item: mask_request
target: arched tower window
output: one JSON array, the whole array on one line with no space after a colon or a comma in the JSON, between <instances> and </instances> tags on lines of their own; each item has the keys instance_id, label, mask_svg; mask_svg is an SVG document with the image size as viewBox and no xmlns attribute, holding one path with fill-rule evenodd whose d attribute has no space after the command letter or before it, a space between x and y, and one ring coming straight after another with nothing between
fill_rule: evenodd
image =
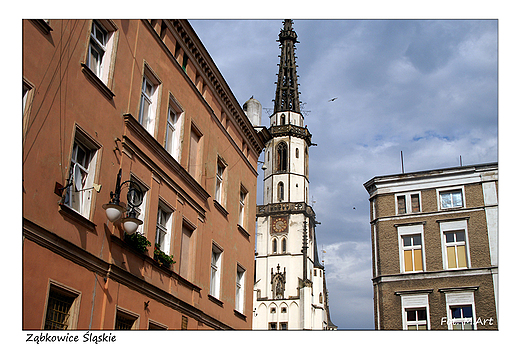
<instances>
[{"instance_id":1,"label":"arched tower window","mask_svg":"<svg viewBox=\"0 0 520 350\"><path fill-rule=\"evenodd\" d=\"M282 237L281 246L282 253L286 253L287 248L287 244L285 236L283 239Z\"/></svg>"},{"instance_id":2,"label":"arched tower window","mask_svg":"<svg viewBox=\"0 0 520 350\"><path fill-rule=\"evenodd\" d=\"M277 253L277 240L275 237L272 242L272 253L275 254Z\"/></svg>"},{"instance_id":3,"label":"arched tower window","mask_svg":"<svg viewBox=\"0 0 520 350\"><path fill-rule=\"evenodd\" d=\"M276 150L277 162L277 166L276 170L284 172L288 170L287 167L288 162L287 157L288 159L287 148L288 150L287 145L285 142L280 142L277 146Z\"/></svg>"},{"instance_id":4,"label":"arched tower window","mask_svg":"<svg viewBox=\"0 0 520 350\"><path fill-rule=\"evenodd\" d=\"M278 201L283 201L284 199L284 184L283 182L279 182L278 185L278 192L277 190L278 196Z\"/></svg>"},{"instance_id":5,"label":"arched tower window","mask_svg":"<svg viewBox=\"0 0 520 350\"><path fill-rule=\"evenodd\" d=\"M295 154L296 158L299 158L299 148L296 148Z\"/></svg>"},{"instance_id":6,"label":"arched tower window","mask_svg":"<svg viewBox=\"0 0 520 350\"><path fill-rule=\"evenodd\" d=\"M286 121L286 119L285 114L282 114L280 118L280 125L285 125Z\"/></svg>"}]
</instances>

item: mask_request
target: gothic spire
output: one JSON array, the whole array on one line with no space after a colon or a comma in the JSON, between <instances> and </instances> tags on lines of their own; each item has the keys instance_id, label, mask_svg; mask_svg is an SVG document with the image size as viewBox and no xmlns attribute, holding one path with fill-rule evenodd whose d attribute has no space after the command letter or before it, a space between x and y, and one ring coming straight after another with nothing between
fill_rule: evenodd
<instances>
[{"instance_id":1,"label":"gothic spire","mask_svg":"<svg viewBox=\"0 0 520 350\"><path fill-rule=\"evenodd\" d=\"M274 103L274 112L289 111L300 112L300 108L298 87L296 70L295 53L295 43L298 43L296 33L292 27L293 21L287 18L284 22L284 26L279 35L279 40L281 51L277 85Z\"/></svg>"}]
</instances>

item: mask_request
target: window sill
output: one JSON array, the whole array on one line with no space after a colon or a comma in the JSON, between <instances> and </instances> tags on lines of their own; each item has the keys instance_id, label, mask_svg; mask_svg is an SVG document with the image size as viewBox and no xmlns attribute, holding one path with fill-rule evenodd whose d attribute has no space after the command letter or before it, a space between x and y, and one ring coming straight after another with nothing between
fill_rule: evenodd
<instances>
[{"instance_id":1,"label":"window sill","mask_svg":"<svg viewBox=\"0 0 520 350\"><path fill-rule=\"evenodd\" d=\"M247 319L247 316L246 316L240 312L236 310L234 310L234 312L235 316L243 320L244 321L248 320Z\"/></svg>"},{"instance_id":2,"label":"window sill","mask_svg":"<svg viewBox=\"0 0 520 350\"><path fill-rule=\"evenodd\" d=\"M250 238L250 234L239 224L237 224L238 229L240 233L246 237L248 239Z\"/></svg>"},{"instance_id":3,"label":"window sill","mask_svg":"<svg viewBox=\"0 0 520 350\"><path fill-rule=\"evenodd\" d=\"M82 70L86 77L104 94L107 99L112 100L115 95L97 75L84 63L81 63Z\"/></svg>"},{"instance_id":4,"label":"window sill","mask_svg":"<svg viewBox=\"0 0 520 350\"><path fill-rule=\"evenodd\" d=\"M222 214L222 216L223 214L226 218L229 214L225 208L218 202L215 200L213 201L215 206Z\"/></svg>"},{"instance_id":5,"label":"window sill","mask_svg":"<svg viewBox=\"0 0 520 350\"><path fill-rule=\"evenodd\" d=\"M214 303L221 307L223 307L223 302L220 300L209 294L208 295L208 299Z\"/></svg>"},{"instance_id":6,"label":"window sill","mask_svg":"<svg viewBox=\"0 0 520 350\"><path fill-rule=\"evenodd\" d=\"M65 204L59 204L59 213L79 223L88 229L92 231L94 231L96 227L96 224L91 221Z\"/></svg>"}]
</instances>

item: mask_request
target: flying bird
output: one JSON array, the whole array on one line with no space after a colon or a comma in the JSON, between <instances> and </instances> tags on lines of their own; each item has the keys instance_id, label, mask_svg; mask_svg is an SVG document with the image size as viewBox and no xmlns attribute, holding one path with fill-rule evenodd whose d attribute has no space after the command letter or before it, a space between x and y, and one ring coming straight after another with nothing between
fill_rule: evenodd
<instances>
[{"instance_id":1,"label":"flying bird","mask_svg":"<svg viewBox=\"0 0 520 350\"><path fill-rule=\"evenodd\" d=\"M333 98L329 100L328 101L328 102L332 102L336 100L338 98L336 97Z\"/></svg>"}]
</instances>

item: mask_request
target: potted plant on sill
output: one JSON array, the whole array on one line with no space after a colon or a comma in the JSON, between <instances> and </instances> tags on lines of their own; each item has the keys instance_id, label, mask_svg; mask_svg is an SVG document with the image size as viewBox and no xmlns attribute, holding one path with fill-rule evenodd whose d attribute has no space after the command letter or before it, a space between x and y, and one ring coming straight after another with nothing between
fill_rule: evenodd
<instances>
[{"instance_id":1,"label":"potted plant on sill","mask_svg":"<svg viewBox=\"0 0 520 350\"><path fill-rule=\"evenodd\" d=\"M151 246L151 242L147 240L147 238L143 235L137 232L133 234L129 234L125 232L124 240L127 243L131 246L138 251L142 253L146 253L148 245L149 246Z\"/></svg>"},{"instance_id":2,"label":"potted plant on sill","mask_svg":"<svg viewBox=\"0 0 520 350\"><path fill-rule=\"evenodd\" d=\"M155 260L161 265L169 269L171 265L176 263L177 262L173 260L173 256L172 255L168 255L161 250L157 245L155 245L154 250L154 260Z\"/></svg>"}]
</instances>

